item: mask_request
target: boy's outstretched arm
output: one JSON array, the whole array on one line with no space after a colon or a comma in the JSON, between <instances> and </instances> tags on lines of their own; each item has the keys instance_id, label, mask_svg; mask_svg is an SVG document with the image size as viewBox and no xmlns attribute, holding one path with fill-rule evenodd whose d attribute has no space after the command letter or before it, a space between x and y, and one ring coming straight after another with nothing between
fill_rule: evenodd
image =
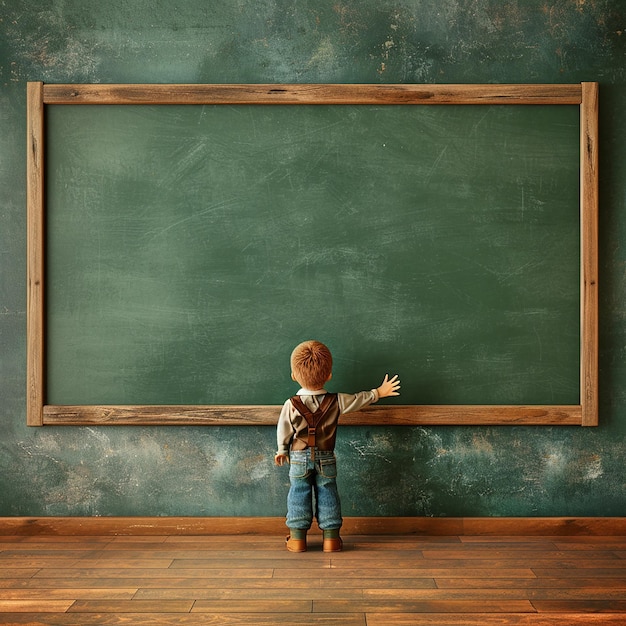
<instances>
[{"instance_id":1,"label":"boy's outstretched arm","mask_svg":"<svg viewBox=\"0 0 626 626\"><path fill-rule=\"evenodd\" d=\"M400 382L397 375L390 379L386 373L384 380L377 389L378 394L379 398L383 398L391 396L398 396L399 394L398 389L400 389Z\"/></svg>"}]
</instances>

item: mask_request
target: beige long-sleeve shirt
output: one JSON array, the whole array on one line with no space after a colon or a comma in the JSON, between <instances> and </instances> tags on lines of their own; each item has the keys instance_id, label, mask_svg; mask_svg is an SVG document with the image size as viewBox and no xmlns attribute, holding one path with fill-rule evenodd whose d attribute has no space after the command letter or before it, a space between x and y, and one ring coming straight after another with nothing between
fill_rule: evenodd
<instances>
[{"instance_id":1,"label":"beige long-sleeve shirt","mask_svg":"<svg viewBox=\"0 0 626 626\"><path fill-rule=\"evenodd\" d=\"M379 400L377 389L352 394L337 393L338 401L334 408L328 413L322 423L317 428L316 443L319 450L333 450L336 436L336 431L338 420L341 414L357 411ZM289 455L289 450L304 450L308 445L308 425L305 418L297 412L290 400L287 400L282 408L277 427L277 440L278 454ZM313 391L305 389L301 389L296 393L304 403L314 413L320 405L323 398L328 392L324 390Z\"/></svg>"}]
</instances>

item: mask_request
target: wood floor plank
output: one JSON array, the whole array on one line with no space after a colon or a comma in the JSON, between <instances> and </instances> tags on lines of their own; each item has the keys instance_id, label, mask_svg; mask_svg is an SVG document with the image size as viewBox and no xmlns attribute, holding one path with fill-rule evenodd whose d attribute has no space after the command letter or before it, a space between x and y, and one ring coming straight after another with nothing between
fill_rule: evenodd
<instances>
[{"instance_id":1,"label":"wood floor plank","mask_svg":"<svg viewBox=\"0 0 626 626\"><path fill-rule=\"evenodd\" d=\"M77 566L83 569L91 569L104 568L109 569L113 568L128 569L168 569L171 565L173 559L165 558L150 558L140 559L126 558L104 559L94 559L86 558L80 560L79 564L73 564L69 566L71 568Z\"/></svg>"},{"instance_id":2,"label":"wood floor plank","mask_svg":"<svg viewBox=\"0 0 626 626\"><path fill-rule=\"evenodd\" d=\"M361 613L336 615L328 614L319 614L315 615L303 613L287 614L230 614L192 613L188 614L140 613L115 614L111 613L41 614L14 614L0 614L0 624L39 626L366 626L365 615Z\"/></svg>"},{"instance_id":3,"label":"wood floor plank","mask_svg":"<svg viewBox=\"0 0 626 626\"><path fill-rule=\"evenodd\" d=\"M457 544L461 543L461 539L459 535L449 534L430 534L426 533L420 534L408 534L396 533L394 534L352 534L344 535L345 543L352 543L356 544L369 543L380 545L387 545L392 546L396 544L400 545L407 543L417 544L423 542L430 544Z\"/></svg>"},{"instance_id":4,"label":"wood floor plank","mask_svg":"<svg viewBox=\"0 0 626 626\"><path fill-rule=\"evenodd\" d=\"M44 542L35 544L25 542L21 544L6 544L0 553L0 558L7 558L10 556L23 556L27 555L46 556L60 556L79 557L101 550L106 546L99 544L75 543L61 543L57 544Z\"/></svg>"},{"instance_id":5,"label":"wood floor plank","mask_svg":"<svg viewBox=\"0 0 626 626\"><path fill-rule=\"evenodd\" d=\"M266 587L246 588L232 588L216 585L211 588L165 588L139 589L135 595L135 599L181 599L222 601L258 600L277 601L284 600L287 595L290 600L307 601L331 599L362 600L364 591L358 588L325 589L321 588L295 588L283 583L282 587L270 588Z\"/></svg>"},{"instance_id":6,"label":"wood floor plank","mask_svg":"<svg viewBox=\"0 0 626 626\"><path fill-rule=\"evenodd\" d=\"M46 543L62 546L65 544L106 544L114 541L118 539L117 537L107 536L76 534L78 535L64 534L57 535L39 534L30 536L26 535L18 535L14 537L14 541L21 541L25 544L33 544Z\"/></svg>"},{"instance_id":7,"label":"wood floor plank","mask_svg":"<svg viewBox=\"0 0 626 626\"><path fill-rule=\"evenodd\" d=\"M167 568L171 565L172 559L168 558L147 558L143 559L125 558L109 558L105 559L82 556L66 557L61 555L57 556L41 556L25 555L22 557L14 556L9 559L2 559L0 556L0 568L6 568L14 567L19 563L20 567L30 567L63 569L78 567L85 568Z\"/></svg>"},{"instance_id":8,"label":"wood floor plank","mask_svg":"<svg viewBox=\"0 0 626 626\"><path fill-rule=\"evenodd\" d=\"M555 542L563 543L584 544L590 545L612 543L617 542L626 543L626 536L622 535L613 534L611 535L582 535L584 536L576 535L570 536L558 535L553 538Z\"/></svg>"},{"instance_id":9,"label":"wood floor plank","mask_svg":"<svg viewBox=\"0 0 626 626\"><path fill-rule=\"evenodd\" d=\"M105 537L110 544L135 544L144 543L151 544L155 543L162 544L177 538L175 536L167 535L147 535L133 534L131 535L122 535ZM181 539L198 540L202 540L202 537L188 536L181 536ZM217 538L224 540L226 537L219 537ZM210 538L205 538L206 540L210 540Z\"/></svg>"},{"instance_id":10,"label":"wood floor plank","mask_svg":"<svg viewBox=\"0 0 626 626\"><path fill-rule=\"evenodd\" d=\"M333 567L344 567L365 566L376 569L393 567L397 568L412 567L422 567L428 565L432 565L432 561L428 563L425 560L421 551L405 550L407 551L394 552L383 554L375 552L361 551L363 552L341 552L331 557L331 563Z\"/></svg>"},{"instance_id":11,"label":"wood floor plank","mask_svg":"<svg viewBox=\"0 0 626 626\"><path fill-rule=\"evenodd\" d=\"M596 588L585 587L574 589L569 588L565 589L538 589L528 590L528 597L535 605L537 601L574 601L574 603L586 601L597 602L604 602L608 605L615 601L626 602L626 595L624 589Z\"/></svg>"},{"instance_id":12,"label":"wood floor plank","mask_svg":"<svg viewBox=\"0 0 626 626\"><path fill-rule=\"evenodd\" d=\"M248 545L252 547L260 546L268 544L275 545L282 543L289 531L286 527L283 535L257 535L253 534L225 535L188 535L182 534L165 536L165 543L170 544L180 544L185 543L192 544L201 543L213 545ZM141 536L137 535L122 537L117 537L113 540L117 542L140 540ZM321 533L311 531L307 534L311 538L321 538Z\"/></svg>"},{"instance_id":13,"label":"wood floor plank","mask_svg":"<svg viewBox=\"0 0 626 626\"><path fill-rule=\"evenodd\" d=\"M613 560L619 562L619 557L612 551L597 550L584 552L552 549L553 550L541 549L511 550L504 547L497 549L487 549L477 548L473 549L427 550L422 550L423 559L446 559L459 560L474 559L478 560L493 559L518 559L522 558L528 560L578 560L583 562L587 560Z\"/></svg>"},{"instance_id":14,"label":"wood floor plank","mask_svg":"<svg viewBox=\"0 0 626 626\"><path fill-rule=\"evenodd\" d=\"M0 613L19 613L23 612L34 613L43 613L52 612L63 613L67 611L74 601L70 600L0 600Z\"/></svg>"},{"instance_id":15,"label":"wood floor plank","mask_svg":"<svg viewBox=\"0 0 626 626\"><path fill-rule=\"evenodd\" d=\"M546 550L546 551L558 549L554 536L549 538L517 537L512 538L490 537L462 537L458 545L452 545L446 546L434 544L425 549L453 549L473 551L476 550ZM601 543L594 548L599 550L604 549Z\"/></svg>"},{"instance_id":16,"label":"wood floor plank","mask_svg":"<svg viewBox=\"0 0 626 626\"><path fill-rule=\"evenodd\" d=\"M558 588L570 588L593 589L601 584L603 588L626 589L626 578L606 578L599 581L595 578L555 578L515 579L487 579L465 577L467 578L453 578L437 579L438 588L481 589L522 588L528 589L539 588L545 589Z\"/></svg>"},{"instance_id":17,"label":"wood floor plank","mask_svg":"<svg viewBox=\"0 0 626 626\"><path fill-rule=\"evenodd\" d=\"M598 578L613 578L617 577L622 578L626 577L626 567L606 567L600 568L586 567L577 569L573 568L557 568L533 567L533 572L540 578L553 578L558 577L567 578L584 577L589 578L593 577Z\"/></svg>"},{"instance_id":18,"label":"wood floor plank","mask_svg":"<svg viewBox=\"0 0 626 626\"><path fill-rule=\"evenodd\" d=\"M148 559L153 558L157 550L161 559L224 561L237 562L245 559L264 560L301 560L305 559L318 560L329 559L328 554L322 552L320 543L319 550L315 550L310 547L308 552L297 554L286 551L284 542L271 548L239 550L211 549L205 546L201 549L151 546L145 549L138 548L125 550L110 547L96 552L92 552L91 557L103 560L110 559Z\"/></svg>"},{"instance_id":19,"label":"wood floor plank","mask_svg":"<svg viewBox=\"0 0 626 626\"><path fill-rule=\"evenodd\" d=\"M45 551L51 554L63 552L87 552L101 550L105 548L110 540L106 542L100 541L92 541L91 538L63 538L61 539L42 536L35 538L31 538L25 537L23 541L2 544L2 551L16 551L22 553Z\"/></svg>"},{"instance_id":20,"label":"wood floor plank","mask_svg":"<svg viewBox=\"0 0 626 626\"><path fill-rule=\"evenodd\" d=\"M74 589L81 586L93 589L118 589L123 588L162 589L219 589L228 587L238 589L259 589L286 588L293 589L320 588L321 580L317 578L287 581L287 579L273 579L269 576L257 578L251 575L247 577L240 578L236 576L224 577L211 577L205 578L196 576L184 577L159 577L160 573L158 570L149 578L34 578L9 581L0 581L0 588L5 589ZM435 582L431 580L428 585L434 588ZM330 586L324 581L325 586Z\"/></svg>"},{"instance_id":21,"label":"wood floor plank","mask_svg":"<svg viewBox=\"0 0 626 626\"><path fill-rule=\"evenodd\" d=\"M553 534L539 535L524 534L508 535L503 533L499 534L476 535L468 534L459 535L459 541L463 544L481 543L486 544L514 543L518 542L523 543L538 542L551 542L557 539L561 540L566 536ZM590 536L585 534L584 541ZM574 538L580 539L580 535Z\"/></svg>"},{"instance_id":22,"label":"wood floor plank","mask_svg":"<svg viewBox=\"0 0 626 626\"><path fill-rule=\"evenodd\" d=\"M243 559L225 559L217 558L215 559L174 559L170 565L170 569L196 570L221 569L229 568L234 570L239 569L261 569L277 566L277 560L248 558ZM329 569L331 566L330 557L323 558L320 554L320 558L315 558L291 559L288 563L290 567L298 566L299 569L306 568L308 572L323 569Z\"/></svg>"},{"instance_id":23,"label":"wood floor plank","mask_svg":"<svg viewBox=\"0 0 626 626\"><path fill-rule=\"evenodd\" d=\"M332 578L324 577L321 581L321 586L326 589L345 588L376 589L382 588L395 589L430 589L437 588L437 584L433 578L417 578L413 577L399 578Z\"/></svg>"},{"instance_id":24,"label":"wood floor plank","mask_svg":"<svg viewBox=\"0 0 626 626\"><path fill-rule=\"evenodd\" d=\"M362 596L364 600L377 601L428 601L435 600L439 601L458 600L468 601L483 600L493 601L510 600L528 600L530 591L526 590L514 589L392 589L368 589L362 590Z\"/></svg>"},{"instance_id":25,"label":"wood floor plank","mask_svg":"<svg viewBox=\"0 0 626 626\"><path fill-rule=\"evenodd\" d=\"M558 568L562 569L577 568L588 568L603 569L610 568L621 569L626 566L626 562L619 559L601 559L587 560L583 558L561 559L526 559L521 558L467 559L429 559L421 561L414 561L398 559L396 563L392 560L380 564L378 569L395 567L400 570L406 568L421 568L438 567L453 568L459 570L503 569L524 568ZM330 565L334 569L354 569L360 567L367 567L367 561L361 558L355 559L346 557L342 558L333 558Z\"/></svg>"},{"instance_id":26,"label":"wood floor plank","mask_svg":"<svg viewBox=\"0 0 626 626\"><path fill-rule=\"evenodd\" d=\"M362 552L373 553L381 553L384 555L388 555L412 551L413 552L419 552L423 550L453 549L461 545L458 541L453 542L449 541L443 542L439 541L433 542L424 539L412 541L379 543L374 538L361 540L350 540L344 537L344 553L352 553L361 554ZM319 544L313 543L313 547Z\"/></svg>"},{"instance_id":27,"label":"wood floor plank","mask_svg":"<svg viewBox=\"0 0 626 626\"><path fill-rule=\"evenodd\" d=\"M12 580L26 578L30 578L37 574L40 570L36 567L16 567L6 567L0 570L0 581L5 580Z\"/></svg>"},{"instance_id":28,"label":"wood floor plank","mask_svg":"<svg viewBox=\"0 0 626 626\"><path fill-rule=\"evenodd\" d=\"M413 614L401 613L390 614L386 613L367 613L367 626L500 626L623 626L623 616L617 615L607 615L577 614L569 613L558 615L517 614L477 614L473 615L465 614L421 614L417 616Z\"/></svg>"},{"instance_id":29,"label":"wood floor plank","mask_svg":"<svg viewBox=\"0 0 626 626\"><path fill-rule=\"evenodd\" d=\"M432 589L428 590L412 589L368 589L362 590L362 597L366 600L487 600L514 600L547 601L556 600L563 601L572 600L576 601L587 600L626 601L624 589L606 589L602 588L590 589L521 589L517 588L497 589L472 589L464 588L462 589Z\"/></svg>"},{"instance_id":30,"label":"wood floor plank","mask_svg":"<svg viewBox=\"0 0 626 626\"><path fill-rule=\"evenodd\" d=\"M137 589L119 589L103 588L99 589L79 588L69 590L67 589L0 589L0 600L48 600L55 599L66 600L70 599L73 601L77 599L102 599L129 600L134 598L137 593Z\"/></svg>"},{"instance_id":31,"label":"wood floor plank","mask_svg":"<svg viewBox=\"0 0 626 626\"><path fill-rule=\"evenodd\" d=\"M559 613L569 612L584 613L626 613L626 599L618 600L607 600L579 599L577 600L537 600L532 603L538 612L542 613L546 612ZM626 624L626 618L623 618L625 622Z\"/></svg>"},{"instance_id":32,"label":"wood floor plank","mask_svg":"<svg viewBox=\"0 0 626 626\"><path fill-rule=\"evenodd\" d=\"M522 613L536 613L536 610L530 602L525 600L509 600L505 601L491 600L424 600L416 601L408 600L404 601L398 600L385 601L381 600L365 600L358 602L339 600L313 601L313 612L329 613L354 612L362 609L366 614L371 612L414 613L503 613L511 612Z\"/></svg>"},{"instance_id":33,"label":"wood floor plank","mask_svg":"<svg viewBox=\"0 0 626 626\"><path fill-rule=\"evenodd\" d=\"M459 570L452 567L434 567L394 569L379 569L371 572L371 576L391 579L396 578L458 578ZM473 570L473 575L480 578L536 578L535 573L529 568L511 568L493 569L486 568ZM332 568L324 572L326 577L345 578L355 577L362 578L364 574L363 568ZM301 570L296 568L283 568L275 570L274 578L293 578L301 574Z\"/></svg>"},{"instance_id":34,"label":"wood floor plank","mask_svg":"<svg viewBox=\"0 0 626 626\"><path fill-rule=\"evenodd\" d=\"M311 614L312 610L313 600L293 600L259 599L257 600L198 600L193 604L192 613L252 613L275 614L286 613L290 614L297 613Z\"/></svg>"},{"instance_id":35,"label":"wood floor plank","mask_svg":"<svg viewBox=\"0 0 626 626\"><path fill-rule=\"evenodd\" d=\"M189 613L194 603L188 600L132 600L128 601L124 600L76 600L68 609L68 613L116 613L120 614L129 613Z\"/></svg>"},{"instance_id":36,"label":"wood floor plank","mask_svg":"<svg viewBox=\"0 0 626 626\"><path fill-rule=\"evenodd\" d=\"M577 542L571 542L555 541L555 548L563 550L581 551L604 550L617 552L618 551L626 551L626 541L618 541L614 540L610 541L589 543L590 542L583 542L579 539Z\"/></svg>"},{"instance_id":37,"label":"wood floor plank","mask_svg":"<svg viewBox=\"0 0 626 626\"><path fill-rule=\"evenodd\" d=\"M393 589L355 589L349 588L308 590L284 588L230 589L216 587L212 589L190 588L170 589L140 589L134 598L144 600L180 600L185 599L208 600L228 600L238 603L244 600L266 599L271 600L281 600L287 596L292 600L345 600L356 601L360 600L411 601L440 600L515 600L604 601L611 602L624 600L624 589L518 589L514 588L502 589L416 589L409 588Z\"/></svg>"},{"instance_id":38,"label":"wood floor plank","mask_svg":"<svg viewBox=\"0 0 626 626\"><path fill-rule=\"evenodd\" d=\"M75 558L69 559L65 558L43 557L39 558L35 557L25 557L24 559L14 558L8 561L0 559L0 572L6 568L14 567L19 564L20 567L37 569L46 568L70 568L76 565L80 560Z\"/></svg>"},{"instance_id":39,"label":"wood floor plank","mask_svg":"<svg viewBox=\"0 0 626 626\"><path fill-rule=\"evenodd\" d=\"M39 578L153 578L225 578L272 578L274 570L269 568L259 569L213 569L207 570L197 569L178 569L104 568L80 568L76 567L69 569L44 569L35 571L32 577Z\"/></svg>"}]
</instances>

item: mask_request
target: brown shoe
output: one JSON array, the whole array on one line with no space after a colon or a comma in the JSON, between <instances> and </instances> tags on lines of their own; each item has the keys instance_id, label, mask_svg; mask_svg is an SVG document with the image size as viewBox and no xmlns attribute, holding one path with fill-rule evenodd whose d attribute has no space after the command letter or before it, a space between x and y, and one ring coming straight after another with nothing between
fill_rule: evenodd
<instances>
[{"instance_id":1,"label":"brown shoe","mask_svg":"<svg viewBox=\"0 0 626 626\"><path fill-rule=\"evenodd\" d=\"M323 552L338 552L342 550L343 542L341 538L338 537L334 538L323 538Z\"/></svg>"},{"instance_id":2,"label":"brown shoe","mask_svg":"<svg viewBox=\"0 0 626 626\"><path fill-rule=\"evenodd\" d=\"M288 551L292 552L299 553L307 551L307 546L306 539L295 539L288 536L286 539L286 547Z\"/></svg>"}]
</instances>

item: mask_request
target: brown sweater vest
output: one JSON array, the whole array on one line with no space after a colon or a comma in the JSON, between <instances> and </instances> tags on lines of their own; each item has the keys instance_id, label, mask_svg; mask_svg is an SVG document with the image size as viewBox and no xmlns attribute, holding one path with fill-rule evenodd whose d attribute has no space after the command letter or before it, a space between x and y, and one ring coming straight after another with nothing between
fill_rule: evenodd
<instances>
[{"instance_id":1,"label":"brown sweater vest","mask_svg":"<svg viewBox=\"0 0 626 626\"><path fill-rule=\"evenodd\" d=\"M315 461L315 450L317 446L317 429L331 410L337 401L337 394L332 394L328 393L323 399L317 410L313 412L306 406L299 396L295 396L290 399L293 406L307 422L308 428L308 434L307 447L311 449L311 460ZM336 431L334 428L329 439L320 443L320 449L334 449Z\"/></svg>"}]
</instances>

